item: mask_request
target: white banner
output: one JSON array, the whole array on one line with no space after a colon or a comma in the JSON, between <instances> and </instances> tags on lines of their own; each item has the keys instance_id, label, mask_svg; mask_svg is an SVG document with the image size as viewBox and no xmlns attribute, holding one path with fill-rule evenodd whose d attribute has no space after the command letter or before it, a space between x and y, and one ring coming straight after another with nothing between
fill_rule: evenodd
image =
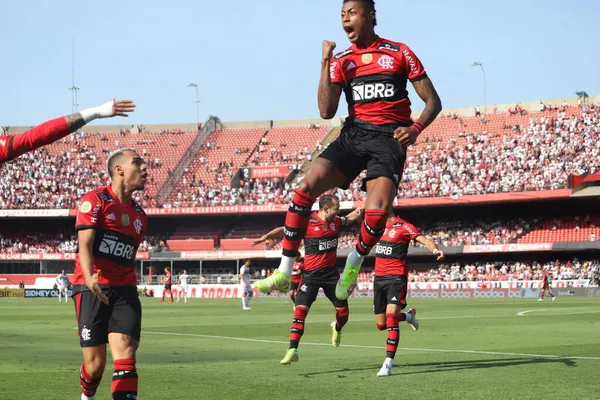
<instances>
[{"instance_id":1,"label":"white banner","mask_svg":"<svg viewBox=\"0 0 600 400\"><path fill-rule=\"evenodd\" d=\"M69 209L21 209L23 210L15 209L0 209L0 218L15 217L69 217Z\"/></svg>"}]
</instances>

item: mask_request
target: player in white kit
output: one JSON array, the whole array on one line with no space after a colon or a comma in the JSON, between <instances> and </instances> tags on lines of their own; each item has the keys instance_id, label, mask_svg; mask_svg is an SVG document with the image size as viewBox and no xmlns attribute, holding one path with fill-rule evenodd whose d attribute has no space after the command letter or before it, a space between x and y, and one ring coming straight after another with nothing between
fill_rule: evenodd
<instances>
[{"instance_id":1,"label":"player in white kit","mask_svg":"<svg viewBox=\"0 0 600 400\"><path fill-rule=\"evenodd\" d=\"M65 300L65 304L68 303L68 293L69 279L64 270L61 271L61 272L56 278L57 289L59 293L59 304L60 302L61 304L63 295L64 295Z\"/></svg>"},{"instance_id":2,"label":"player in white kit","mask_svg":"<svg viewBox=\"0 0 600 400\"><path fill-rule=\"evenodd\" d=\"M177 303L180 299L183 295L184 297L184 302L187 303L188 289L189 276L186 269L184 269L182 274L179 276L179 280L180 288L179 295L177 299Z\"/></svg>"},{"instance_id":3,"label":"player in white kit","mask_svg":"<svg viewBox=\"0 0 600 400\"><path fill-rule=\"evenodd\" d=\"M242 287L242 298L243 310L250 310L249 303L253 296L253 292L251 282L251 277L250 270L251 260L247 259L244 264L240 269L240 280Z\"/></svg>"}]
</instances>

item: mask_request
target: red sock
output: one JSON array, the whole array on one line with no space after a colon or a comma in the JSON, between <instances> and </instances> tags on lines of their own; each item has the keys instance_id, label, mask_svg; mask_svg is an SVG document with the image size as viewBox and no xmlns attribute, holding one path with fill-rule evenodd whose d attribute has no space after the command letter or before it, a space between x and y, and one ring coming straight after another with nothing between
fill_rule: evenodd
<instances>
[{"instance_id":1,"label":"red sock","mask_svg":"<svg viewBox=\"0 0 600 400\"><path fill-rule=\"evenodd\" d=\"M85 396L90 397L94 396L103 376L101 375L97 378L93 378L87 373L85 369L84 364L82 364L80 370L80 378L81 391Z\"/></svg>"},{"instance_id":2,"label":"red sock","mask_svg":"<svg viewBox=\"0 0 600 400\"><path fill-rule=\"evenodd\" d=\"M378 330L382 331L387 329L387 324L385 323L377 323L377 326Z\"/></svg>"},{"instance_id":3,"label":"red sock","mask_svg":"<svg viewBox=\"0 0 600 400\"><path fill-rule=\"evenodd\" d=\"M349 309L346 305L346 307L336 308L336 331L341 331L344 325L348 322L349 314Z\"/></svg>"},{"instance_id":4,"label":"red sock","mask_svg":"<svg viewBox=\"0 0 600 400\"><path fill-rule=\"evenodd\" d=\"M113 400L129 400L137 398L138 384L138 377L136 369L136 360L132 358L113 360L114 367L111 390L113 396Z\"/></svg>"},{"instance_id":5,"label":"red sock","mask_svg":"<svg viewBox=\"0 0 600 400\"><path fill-rule=\"evenodd\" d=\"M376 244L384 233L385 227L387 221L388 213L386 210L370 209L365 210L364 221L360 229L360 234L357 243L356 249L359 254L363 255L367 255Z\"/></svg>"},{"instance_id":6,"label":"red sock","mask_svg":"<svg viewBox=\"0 0 600 400\"><path fill-rule=\"evenodd\" d=\"M386 347L387 357L393 359L397 350L400 335L399 328L399 322L396 314L387 313L386 318L388 333Z\"/></svg>"},{"instance_id":7,"label":"red sock","mask_svg":"<svg viewBox=\"0 0 600 400\"><path fill-rule=\"evenodd\" d=\"M541 293L541 298L544 299L545 293L545 292L543 289Z\"/></svg>"},{"instance_id":8,"label":"red sock","mask_svg":"<svg viewBox=\"0 0 600 400\"><path fill-rule=\"evenodd\" d=\"M284 236L282 243L283 250L282 251L283 256L294 257L297 255L300 244L305 235L311 212L311 209L315 199L311 198L309 194L296 189L290 206L286 215L285 223Z\"/></svg>"},{"instance_id":9,"label":"red sock","mask_svg":"<svg viewBox=\"0 0 600 400\"><path fill-rule=\"evenodd\" d=\"M297 306L295 309L293 322L291 326L290 333L290 348L298 348L299 342L304 332L304 326L306 317L309 309L303 306Z\"/></svg>"}]
</instances>

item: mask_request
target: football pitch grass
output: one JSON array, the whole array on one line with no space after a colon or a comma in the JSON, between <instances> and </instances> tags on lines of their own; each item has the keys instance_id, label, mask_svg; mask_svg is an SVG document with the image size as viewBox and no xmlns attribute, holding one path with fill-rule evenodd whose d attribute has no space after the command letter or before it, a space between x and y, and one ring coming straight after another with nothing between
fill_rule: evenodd
<instances>
[{"instance_id":1,"label":"football pitch grass","mask_svg":"<svg viewBox=\"0 0 600 400\"><path fill-rule=\"evenodd\" d=\"M330 323L334 320L333 308L325 298L319 298L308 316L305 331L299 350L300 361L286 366L278 364L286 352L292 313L291 301L281 298L252 299L252 311L242 311L240 300L192 299L187 303L158 303L156 299L142 299L144 311L142 340L137 365L140 378L139 399L145 399L403 399L599 399L598 380L600 369L600 298L560 298L555 302L532 299L483 299L471 300L417 299L408 303L417 308L421 326L416 333L405 323L401 323L401 338L392 377L380 378L376 375L385 357L386 332L378 331L374 322L371 299L350 299L350 321L343 331L342 347L332 348ZM72 301L66 306L55 299L1 299L0 307L0 399L52 400L79 399L78 370L81 360ZM109 399L112 366L109 358L97 399Z\"/></svg>"}]
</instances>

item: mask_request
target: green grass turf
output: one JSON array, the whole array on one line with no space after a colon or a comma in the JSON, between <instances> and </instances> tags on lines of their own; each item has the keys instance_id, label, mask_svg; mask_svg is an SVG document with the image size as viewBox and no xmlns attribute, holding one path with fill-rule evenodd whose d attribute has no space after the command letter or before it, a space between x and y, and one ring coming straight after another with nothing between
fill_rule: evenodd
<instances>
[{"instance_id":1,"label":"green grass turf","mask_svg":"<svg viewBox=\"0 0 600 400\"><path fill-rule=\"evenodd\" d=\"M293 305L287 299L261 298L251 301L252 311L241 311L241 300L192 300L188 303L160 304L154 299L143 299L144 312L142 341L137 364L140 377L140 399L402 399L538 399L543 398L600 399L597 385L600 368L600 298L560 298L555 302L526 299L495 300L417 299L409 304L417 308L422 328L416 333L405 322L401 326L401 340L392 377L379 379L376 374L385 357L386 332L377 331L370 299L352 299L350 320L343 333L342 344L356 346L333 348L330 343L333 309L326 299L319 298L308 316L305 333L299 349L300 361L288 366L278 364L286 350ZM79 399L78 369L81 361L72 302L67 306L54 300L26 299L3 299L0 304L0 399L61 399ZM98 394L98 399L110 399L110 361ZM512 354L486 354L481 352L495 352ZM530 310L522 316L516 313ZM562 356L554 358L540 355Z\"/></svg>"}]
</instances>

